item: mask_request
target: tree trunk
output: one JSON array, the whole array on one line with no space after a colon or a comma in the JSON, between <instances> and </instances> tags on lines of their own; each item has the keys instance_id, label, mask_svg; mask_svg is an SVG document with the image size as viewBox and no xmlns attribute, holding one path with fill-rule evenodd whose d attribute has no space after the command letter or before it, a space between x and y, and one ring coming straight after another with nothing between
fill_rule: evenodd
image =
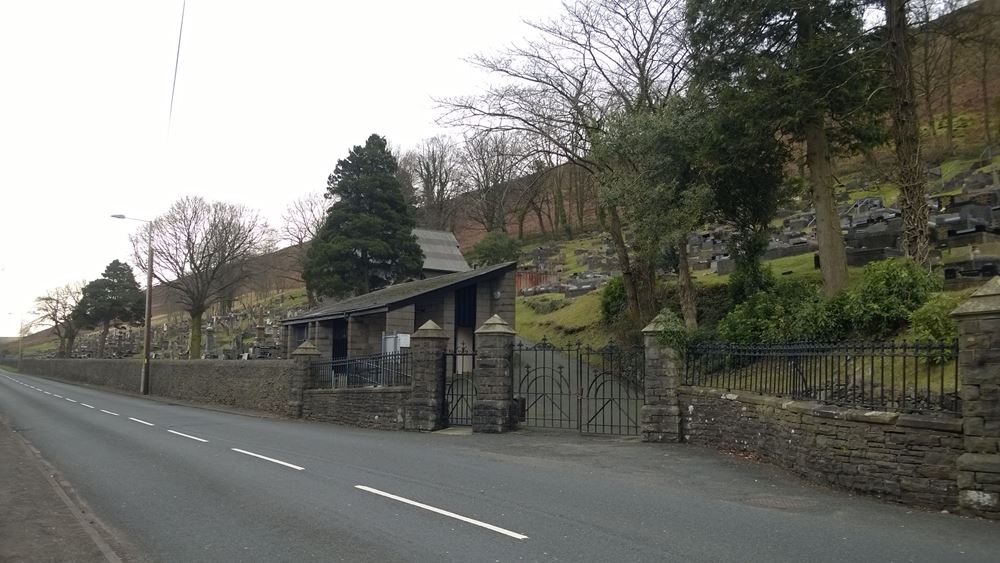
<instances>
[{"instance_id":1,"label":"tree trunk","mask_svg":"<svg viewBox=\"0 0 1000 563\"><path fill-rule=\"evenodd\" d=\"M542 236L546 235L546 231L544 222L544 218L540 206L532 202L531 206L536 216Z\"/></svg>"},{"instance_id":2,"label":"tree trunk","mask_svg":"<svg viewBox=\"0 0 1000 563\"><path fill-rule=\"evenodd\" d=\"M956 39L948 37L948 55L946 68L945 85L946 136L946 142L947 150L949 155L954 153L954 131L953 90L955 51Z\"/></svg>"},{"instance_id":3,"label":"tree trunk","mask_svg":"<svg viewBox=\"0 0 1000 563\"><path fill-rule=\"evenodd\" d=\"M933 65L931 61L932 55L932 45L933 35L926 32L922 42L921 59L923 70L924 95L926 107L926 114L930 135L935 138L937 135L934 117L933 99L934 83L933 76L934 72ZM925 28L929 25L929 21L923 21Z\"/></svg>"},{"instance_id":4,"label":"tree trunk","mask_svg":"<svg viewBox=\"0 0 1000 563\"><path fill-rule=\"evenodd\" d=\"M105 358L106 341L110 326L110 320L106 320L101 323L101 330L98 341L97 348L97 358Z\"/></svg>"},{"instance_id":5,"label":"tree trunk","mask_svg":"<svg viewBox=\"0 0 1000 563\"><path fill-rule=\"evenodd\" d=\"M890 53L892 83L894 92L893 131L897 162L897 181L900 187L901 210L903 219L903 250L905 254L926 267L929 259L929 236L928 227L929 211L926 201L926 178L921 159L918 127L906 15L906 0L885 0L886 16L890 34L888 46Z\"/></svg>"},{"instance_id":6,"label":"tree trunk","mask_svg":"<svg viewBox=\"0 0 1000 563\"><path fill-rule=\"evenodd\" d=\"M69 332L66 337L65 352L65 358L73 358L73 351L75 344L75 340L77 333L75 331Z\"/></svg>"},{"instance_id":7,"label":"tree trunk","mask_svg":"<svg viewBox=\"0 0 1000 563\"><path fill-rule=\"evenodd\" d=\"M201 328L203 312L190 312L191 325L190 329L189 348L188 359L196 359L200 358L202 336L202 332Z\"/></svg>"},{"instance_id":8,"label":"tree trunk","mask_svg":"<svg viewBox=\"0 0 1000 563\"><path fill-rule=\"evenodd\" d=\"M809 169L809 176L816 216L816 231L824 294L831 297L846 285L847 277L846 253L834 196L833 180L830 151L821 116L804 124L806 143L806 162Z\"/></svg>"},{"instance_id":9,"label":"tree trunk","mask_svg":"<svg viewBox=\"0 0 1000 563\"><path fill-rule=\"evenodd\" d=\"M687 245L687 234L681 236L676 245L678 257L678 295L683 318L687 329L696 329L698 325L697 318L697 311L696 292L694 287L690 269Z\"/></svg>"},{"instance_id":10,"label":"tree trunk","mask_svg":"<svg viewBox=\"0 0 1000 563\"><path fill-rule=\"evenodd\" d=\"M606 229L612 240L621 269L626 296L626 301L629 314L636 326L640 326L644 319L644 308L641 302L639 284L629 254L628 248L625 242L621 220L617 208L613 206L609 206L606 211L605 216L607 223Z\"/></svg>"},{"instance_id":11,"label":"tree trunk","mask_svg":"<svg viewBox=\"0 0 1000 563\"><path fill-rule=\"evenodd\" d=\"M991 115L989 81L990 76L989 69L989 51L992 45L984 39L980 49L980 83L983 107L983 125L986 144L993 145L993 133L991 123Z\"/></svg>"},{"instance_id":12,"label":"tree trunk","mask_svg":"<svg viewBox=\"0 0 1000 563\"><path fill-rule=\"evenodd\" d=\"M554 192L554 201L556 216L555 218L558 225L562 227L566 236L568 237L572 237L572 226L567 216L562 186L557 184L553 186Z\"/></svg>"}]
</instances>

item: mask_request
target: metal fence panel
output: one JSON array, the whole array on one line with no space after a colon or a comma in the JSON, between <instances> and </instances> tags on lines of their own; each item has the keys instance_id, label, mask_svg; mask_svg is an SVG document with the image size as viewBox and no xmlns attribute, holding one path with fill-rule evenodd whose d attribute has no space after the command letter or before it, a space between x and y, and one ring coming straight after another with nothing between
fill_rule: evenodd
<instances>
[{"instance_id":1,"label":"metal fence panel","mask_svg":"<svg viewBox=\"0 0 1000 563\"><path fill-rule=\"evenodd\" d=\"M685 355L684 384L810 400L843 406L919 413L926 412L960 413L958 361L958 343L920 342L874 342L794 343L775 345L747 345L711 342L689 345Z\"/></svg>"},{"instance_id":2,"label":"metal fence panel","mask_svg":"<svg viewBox=\"0 0 1000 563\"><path fill-rule=\"evenodd\" d=\"M410 354L408 348L398 352L332 359L312 364L313 388L331 389L371 387L407 386L411 384L410 373Z\"/></svg>"}]
</instances>

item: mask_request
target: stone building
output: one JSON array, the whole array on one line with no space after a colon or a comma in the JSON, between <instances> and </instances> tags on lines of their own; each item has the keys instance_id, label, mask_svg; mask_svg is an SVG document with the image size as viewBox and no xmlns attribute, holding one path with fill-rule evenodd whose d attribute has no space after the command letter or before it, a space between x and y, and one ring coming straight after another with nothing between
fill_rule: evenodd
<instances>
[{"instance_id":1,"label":"stone building","mask_svg":"<svg viewBox=\"0 0 1000 563\"><path fill-rule=\"evenodd\" d=\"M475 348L475 330L493 315L498 315L513 326L515 320L516 262L511 262L480 269L450 273L394 285L366 294L322 305L302 315L282 320L282 340L286 357L307 339L311 340L325 359L360 356L384 352L385 337L411 334L430 319L443 328L449 338L448 349Z\"/></svg>"}]
</instances>

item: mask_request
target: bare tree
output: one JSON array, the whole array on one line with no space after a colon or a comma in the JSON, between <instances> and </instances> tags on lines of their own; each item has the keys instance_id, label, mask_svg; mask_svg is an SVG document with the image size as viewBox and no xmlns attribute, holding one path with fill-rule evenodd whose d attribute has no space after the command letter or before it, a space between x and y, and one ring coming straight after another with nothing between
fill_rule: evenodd
<instances>
[{"instance_id":1,"label":"bare tree","mask_svg":"<svg viewBox=\"0 0 1000 563\"><path fill-rule=\"evenodd\" d=\"M982 106L984 141L988 146L994 143L996 133L993 129L993 93L990 87L991 80L1000 70L997 66L997 56L1000 51L1000 42L997 38L1000 27L1000 4L981 0L970 5L967 9L969 13L967 30L962 39L974 52L975 68Z\"/></svg>"},{"instance_id":2,"label":"bare tree","mask_svg":"<svg viewBox=\"0 0 1000 563\"><path fill-rule=\"evenodd\" d=\"M937 132L935 116L935 105L939 98L942 84L942 77L947 63L948 49L946 38L938 31L938 19L946 6L939 0L917 0L910 3L909 8L914 26L915 38L913 42L916 53L917 62L914 66L913 78L916 95L922 99L930 135L936 138Z\"/></svg>"},{"instance_id":3,"label":"bare tree","mask_svg":"<svg viewBox=\"0 0 1000 563\"><path fill-rule=\"evenodd\" d=\"M320 192L312 192L291 202L282 215L282 226L280 234L283 240L290 243L295 262L295 269L286 269L284 274L287 278L305 285L302 274L306 261L309 244L318 234L326 217L326 213L329 203ZM308 307L313 308L318 302L315 294L307 289Z\"/></svg>"},{"instance_id":4,"label":"bare tree","mask_svg":"<svg viewBox=\"0 0 1000 563\"><path fill-rule=\"evenodd\" d=\"M504 79L481 95L441 101L446 111L443 123L496 132L525 131L534 142L532 149L576 165L593 175L613 167L613 163L594 161L590 150L596 136L602 133L608 113L630 113L652 111L662 99L683 90L687 80L688 47L684 37L684 3L680 0L600 0L566 3L566 12L559 20L532 24L541 37L496 56L477 55L470 62ZM637 322L645 321L654 314L650 291L641 291L640 280L652 278L634 267L620 208L613 204L599 207L602 224L611 237L623 272L629 311Z\"/></svg>"},{"instance_id":5,"label":"bare tree","mask_svg":"<svg viewBox=\"0 0 1000 563\"><path fill-rule=\"evenodd\" d=\"M86 281L79 281L51 290L41 297L36 298L36 307L34 313L40 316L36 324L51 327L59 340L57 356L61 358L71 357L76 337L79 331L75 316L76 309L79 304Z\"/></svg>"},{"instance_id":6,"label":"bare tree","mask_svg":"<svg viewBox=\"0 0 1000 563\"><path fill-rule=\"evenodd\" d=\"M442 230L448 229L452 220L452 207L454 195L458 192L460 180L459 148L451 138L444 136L437 136L424 140L415 150L408 152L400 162L400 167L409 169L413 177L418 206L418 224L426 228Z\"/></svg>"},{"instance_id":7,"label":"bare tree","mask_svg":"<svg viewBox=\"0 0 1000 563\"><path fill-rule=\"evenodd\" d=\"M197 357L201 348L201 329L203 313L211 306L229 295L253 273L248 266L250 259L270 250L275 242L273 234L259 214L241 205L218 202L208 203L202 197L183 197L174 203L168 211L131 236L134 260L143 269L148 269L147 246L151 242L154 252L153 275L160 284L171 289L190 317L189 359Z\"/></svg>"},{"instance_id":8,"label":"bare tree","mask_svg":"<svg viewBox=\"0 0 1000 563\"><path fill-rule=\"evenodd\" d=\"M488 232L506 232L509 217L513 213L523 182L530 182L531 178L524 178L529 170L520 137L516 132L484 132L465 137L460 156L463 181L466 188L464 198L469 203L468 214L471 219L482 226Z\"/></svg>"}]
</instances>

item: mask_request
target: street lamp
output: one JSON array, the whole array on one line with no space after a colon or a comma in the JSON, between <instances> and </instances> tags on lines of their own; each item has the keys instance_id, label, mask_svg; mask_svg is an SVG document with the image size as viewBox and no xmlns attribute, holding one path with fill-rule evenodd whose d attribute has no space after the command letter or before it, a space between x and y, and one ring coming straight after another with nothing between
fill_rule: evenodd
<instances>
[{"instance_id":1,"label":"street lamp","mask_svg":"<svg viewBox=\"0 0 1000 563\"><path fill-rule=\"evenodd\" d=\"M145 395L149 394L149 378L151 347L151 329L152 293L153 265L154 257L152 235L152 222L148 220L129 217L122 214L112 214L111 218L139 221L147 224L148 235L147 280L145 308L143 360L140 383L140 394Z\"/></svg>"}]
</instances>

